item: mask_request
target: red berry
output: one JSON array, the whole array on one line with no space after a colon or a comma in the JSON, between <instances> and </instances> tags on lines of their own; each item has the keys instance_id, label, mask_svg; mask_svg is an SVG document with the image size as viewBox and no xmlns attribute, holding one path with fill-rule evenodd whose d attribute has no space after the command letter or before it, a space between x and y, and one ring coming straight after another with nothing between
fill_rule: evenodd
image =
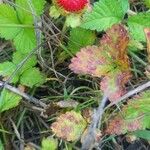
<instances>
[{"instance_id":1,"label":"red berry","mask_svg":"<svg viewBox=\"0 0 150 150\"><path fill-rule=\"evenodd\" d=\"M56 0L59 7L61 7L66 11L76 13L74 12L78 12L82 10L82 8L83 10L86 5L87 5L88 1L89 0Z\"/></svg>"}]
</instances>

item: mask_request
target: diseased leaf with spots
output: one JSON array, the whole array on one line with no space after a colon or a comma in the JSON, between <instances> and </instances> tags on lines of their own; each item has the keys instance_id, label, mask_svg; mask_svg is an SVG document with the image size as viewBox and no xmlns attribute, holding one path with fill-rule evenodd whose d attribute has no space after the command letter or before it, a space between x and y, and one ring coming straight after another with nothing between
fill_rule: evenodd
<instances>
[{"instance_id":1,"label":"diseased leaf with spots","mask_svg":"<svg viewBox=\"0 0 150 150\"><path fill-rule=\"evenodd\" d=\"M75 141L79 139L83 133L83 132L85 129L87 125L87 124L85 120L80 113L78 113L74 111L69 111L71 112L65 112L67 113L60 115L61 116L57 117L56 122L52 123L51 128L53 133L57 135L56 136L63 139L63 140L70 141Z\"/></svg>"},{"instance_id":2,"label":"diseased leaf with spots","mask_svg":"<svg viewBox=\"0 0 150 150\"><path fill-rule=\"evenodd\" d=\"M89 46L81 49L81 51L76 54L76 57L73 57L69 66L69 68L73 71L78 74L88 74L97 77L104 77L101 83L101 89L102 89L104 93L106 93L109 98L109 100L113 101L117 99L122 96L125 92L124 90L124 86L129 80L131 76L129 59L127 55L127 51L126 51L129 41L129 39L127 31L124 27L125 26L118 24L120 25L114 25L109 29L106 32L103 36L100 41L100 46Z\"/></svg>"},{"instance_id":3,"label":"diseased leaf with spots","mask_svg":"<svg viewBox=\"0 0 150 150\"><path fill-rule=\"evenodd\" d=\"M114 118L109 121L108 126L106 132L109 134L118 134L116 135L124 134L128 132L130 132L138 130L143 130L147 128L150 128L149 114L150 102L150 92L148 91L144 93L132 99L131 98L127 104L128 105L123 106L122 111L115 116Z\"/></svg>"}]
</instances>

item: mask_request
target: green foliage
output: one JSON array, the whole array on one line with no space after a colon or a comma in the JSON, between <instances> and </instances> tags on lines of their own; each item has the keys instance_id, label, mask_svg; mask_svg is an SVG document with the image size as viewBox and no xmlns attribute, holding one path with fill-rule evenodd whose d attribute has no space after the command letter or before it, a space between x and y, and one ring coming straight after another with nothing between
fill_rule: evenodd
<instances>
[{"instance_id":1,"label":"green foliage","mask_svg":"<svg viewBox=\"0 0 150 150\"><path fill-rule=\"evenodd\" d=\"M32 88L34 86L38 86L44 83L45 81L45 76L38 70L40 69L33 67L35 68L31 68L23 72L23 73L20 79L20 83L23 85L28 86L26 87L31 87Z\"/></svg>"},{"instance_id":2,"label":"green foliage","mask_svg":"<svg viewBox=\"0 0 150 150\"><path fill-rule=\"evenodd\" d=\"M149 8L150 8L150 0L144 0L145 5Z\"/></svg>"},{"instance_id":3,"label":"green foliage","mask_svg":"<svg viewBox=\"0 0 150 150\"><path fill-rule=\"evenodd\" d=\"M137 137L142 138L146 140L150 140L150 131L146 130L140 130L133 132L133 136L134 135Z\"/></svg>"},{"instance_id":4,"label":"green foliage","mask_svg":"<svg viewBox=\"0 0 150 150\"><path fill-rule=\"evenodd\" d=\"M0 150L4 150L4 149L1 139L0 140Z\"/></svg>"},{"instance_id":5,"label":"green foliage","mask_svg":"<svg viewBox=\"0 0 150 150\"><path fill-rule=\"evenodd\" d=\"M116 0L100 0L100 1L95 3L93 9L91 13L87 13L84 17L84 20L82 25L81 26L87 29L95 30L100 31L105 30L110 27L114 24L121 22L125 14L125 12L127 9L127 5L124 6L123 4L124 4L123 2Z\"/></svg>"},{"instance_id":6,"label":"green foliage","mask_svg":"<svg viewBox=\"0 0 150 150\"><path fill-rule=\"evenodd\" d=\"M33 0L30 1L26 0L17 0L15 1L17 6L16 8L17 12L17 14L18 16L21 22L21 23L25 24L29 24L27 25L31 24L31 25L33 24L34 16L36 16L36 17L41 15L43 12L44 7L45 3L45 0L35 0L37 1Z\"/></svg>"},{"instance_id":7,"label":"green foliage","mask_svg":"<svg viewBox=\"0 0 150 150\"><path fill-rule=\"evenodd\" d=\"M6 62L0 63L0 75L4 77L5 79L5 80L9 78L15 70L16 69L16 65L11 62L7 61ZM19 79L18 73L14 76L13 76L12 80L9 82L16 83Z\"/></svg>"},{"instance_id":8,"label":"green foliage","mask_svg":"<svg viewBox=\"0 0 150 150\"><path fill-rule=\"evenodd\" d=\"M150 13L139 13L139 14L129 17L128 22L129 29L133 38L136 40L141 41L146 41L146 39L144 33L144 28L149 27L150 27L150 23L149 19L150 17Z\"/></svg>"},{"instance_id":9,"label":"green foliage","mask_svg":"<svg viewBox=\"0 0 150 150\"><path fill-rule=\"evenodd\" d=\"M6 4L1 4L0 7L0 25L1 23L0 30L0 36L6 39L10 39L14 41L14 44L17 50L22 52L23 53L29 53L33 49L36 47L36 38L33 23L34 25L34 16L38 17L38 16L42 14L45 2L46 1L42 0L31 1L31 3L26 0L16 0L16 4L17 6L15 11L13 7Z\"/></svg>"},{"instance_id":10,"label":"green foliage","mask_svg":"<svg viewBox=\"0 0 150 150\"><path fill-rule=\"evenodd\" d=\"M22 97L9 91L5 89L1 92L0 99L0 114L2 112L10 109L17 106L22 98Z\"/></svg>"},{"instance_id":11,"label":"green foliage","mask_svg":"<svg viewBox=\"0 0 150 150\"><path fill-rule=\"evenodd\" d=\"M13 58L12 62L16 65L17 65L23 61L27 56L27 55L21 53L17 51L18 52L14 52L13 54ZM33 56L29 58L28 59L22 67L24 71L25 70L35 66L37 64L37 60L36 56Z\"/></svg>"},{"instance_id":12,"label":"green foliage","mask_svg":"<svg viewBox=\"0 0 150 150\"><path fill-rule=\"evenodd\" d=\"M36 38L35 34L34 29L29 29L26 28L22 29L19 33L14 39L14 44L16 48L16 50L21 52L22 53L26 54L30 52L36 47Z\"/></svg>"},{"instance_id":13,"label":"green foliage","mask_svg":"<svg viewBox=\"0 0 150 150\"><path fill-rule=\"evenodd\" d=\"M75 28L71 30L68 44L68 48L71 52L71 53L75 54L82 48L89 45L93 45L95 41L96 37L95 33L89 30L88 30L81 28L77 27L79 28Z\"/></svg>"},{"instance_id":14,"label":"green foliage","mask_svg":"<svg viewBox=\"0 0 150 150\"><path fill-rule=\"evenodd\" d=\"M0 7L0 36L8 40L9 39L13 39L21 30L21 28L17 26L20 24L16 14L16 12L13 7L10 6L6 4L1 4Z\"/></svg>"},{"instance_id":15,"label":"green foliage","mask_svg":"<svg viewBox=\"0 0 150 150\"><path fill-rule=\"evenodd\" d=\"M58 143L57 139L52 138L48 137L49 138L44 138L42 141L42 150L56 150L58 145Z\"/></svg>"}]
</instances>

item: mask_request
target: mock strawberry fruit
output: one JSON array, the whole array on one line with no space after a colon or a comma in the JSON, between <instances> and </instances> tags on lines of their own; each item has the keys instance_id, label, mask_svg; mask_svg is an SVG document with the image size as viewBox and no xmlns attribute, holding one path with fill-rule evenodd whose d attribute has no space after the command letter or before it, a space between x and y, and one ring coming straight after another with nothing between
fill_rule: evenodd
<instances>
[{"instance_id":1,"label":"mock strawberry fruit","mask_svg":"<svg viewBox=\"0 0 150 150\"><path fill-rule=\"evenodd\" d=\"M88 2L88 0L55 0L55 4L59 7L63 9L68 12L73 13L77 13L81 11L87 6Z\"/></svg>"}]
</instances>

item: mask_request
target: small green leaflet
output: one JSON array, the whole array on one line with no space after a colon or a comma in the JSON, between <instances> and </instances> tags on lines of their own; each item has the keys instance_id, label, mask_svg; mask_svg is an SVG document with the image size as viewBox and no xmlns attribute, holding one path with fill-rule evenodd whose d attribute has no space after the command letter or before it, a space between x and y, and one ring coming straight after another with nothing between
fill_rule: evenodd
<instances>
[{"instance_id":1,"label":"small green leaflet","mask_svg":"<svg viewBox=\"0 0 150 150\"><path fill-rule=\"evenodd\" d=\"M139 41L143 41L145 42L146 40L144 32L144 28L150 27L150 13L139 13L139 14L129 17L128 22L129 29L131 33L131 35L134 39Z\"/></svg>"},{"instance_id":2,"label":"small green leaflet","mask_svg":"<svg viewBox=\"0 0 150 150\"><path fill-rule=\"evenodd\" d=\"M71 30L68 44L68 48L71 52L72 54L76 54L76 52L77 52L82 48L89 45L93 45L95 41L96 37L95 33L89 30L81 28L77 27L79 28L75 28Z\"/></svg>"},{"instance_id":3,"label":"small green leaflet","mask_svg":"<svg viewBox=\"0 0 150 150\"><path fill-rule=\"evenodd\" d=\"M12 39L20 32L21 28L20 29L18 25L20 24L17 17L16 12L13 7L10 6L6 4L1 4L0 7L0 36L6 39L6 40L11 39Z\"/></svg>"},{"instance_id":4,"label":"small green leaflet","mask_svg":"<svg viewBox=\"0 0 150 150\"><path fill-rule=\"evenodd\" d=\"M57 139L56 139L49 137L48 138L44 138L42 141L42 149L40 150L56 150L58 145L58 143Z\"/></svg>"},{"instance_id":5,"label":"small green leaflet","mask_svg":"<svg viewBox=\"0 0 150 150\"><path fill-rule=\"evenodd\" d=\"M27 55L21 53L17 51L13 53L13 57L12 62L16 65L20 64L27 56ZM21 70L26 70L30 68L35 66L37 63L37 59L35 55L31 57L27 59L27 60L23 66L22 67L23 69Z\"/></svg>"},{"instance_id":6,"label":"small green leaflet","mask_svg":"<svg viewBox=\"0 0 150 150\"><path fill-rule=\"evenodd\" d=\"M36 47L36 38L35 34L34 29L22 29L19 33L14 39L14 44L16 48L16 50L21 52L22 53L26 53L24 54L28 53Z\"/></svg>"},{"instance_id":7,"label":"small green leaflet","mask_svg":"<svg viewBox=\"0 0 150 150\"><path fill-rule=\"evenodd\" d=\"M7 79L12 75L16 68L16 65L11 62L7 61L6 62L0 63L0 76L1 76L5 77L5 81ZM9 82L14 83L18 82L19 78L19 72L21 71L18 72L13 76L11 81Z\"/></svg>"},{"instance_id":8,"label":"small green leaflet","mask_svg":"<svg viewBox=\"0 0 150 150\"><path fill-rule=\"evenodd\" d=\"M22 97L9 91L5 89L3 89L2 93L1 91L0 100L0 113L4 111L8 110L17 106L22 98Z\"/></svg>"},{"instance_id":9,"label":"small green leaflet","mask_svg":"<svg viewBox=\"0 0 150 150\"><path fill-rule=\"evenodd\" d=\"M90 13L88 13L84 16L83 23L81 26L82 27L88 29L100 31L105 30L110 27L114 24L120 23L123 18L125 14L125 10L127 10L127 6L125 4L125 8L123 8L123 3L121 1L115 0L100 0L100 1L95 3L93 9L94 10Z\"/></svg>"},{"instance_id":10,"label":"small green leaflet","mask_svg":"<svg viewBox=\"0 0 150 150\"><path fill-rule=\"evenodd\" d=\"M150 140L150 131L148 130L139 130L132 133L132 134L136 136L137 137L142 138L146 140Z\"/></svg>"},{"instance_id":11,"label":"small green leaflet","mask_svg":"<svg viewBox=\"0 0 150 150\"><path fill-rule=\"evenodd\" d=\"M38 68L31 68L25 71L24 72L20 78L20 82L23 86L24 85L28 87L32 87L31 88L34 86L38 86L42 84L47 80L44 79L46 79L44 75L40 72Z\"/></svg>"}]
</instances>

